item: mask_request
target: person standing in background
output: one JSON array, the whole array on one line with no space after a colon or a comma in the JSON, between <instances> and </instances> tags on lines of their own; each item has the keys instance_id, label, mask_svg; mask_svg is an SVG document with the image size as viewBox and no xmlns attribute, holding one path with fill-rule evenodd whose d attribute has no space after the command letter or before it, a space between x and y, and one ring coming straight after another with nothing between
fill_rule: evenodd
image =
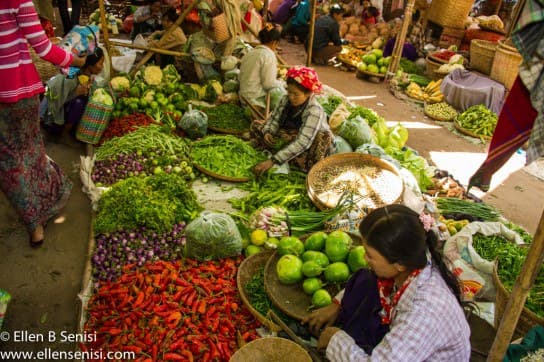
<instances>
[{"instance_id":1,"label":"person standing in background","mask_svg":"<svg viewBox=\"0 0 544 362\"><path fill-rule=\"evenodd\" d=\"M153 32L161 29L161 5L160 1L156 0L146 0L145 5L141 6L134 12L133 19L133 28L131 34L131 39L135 39L138 34L148 35Z\"/></svg>"},{"instance_id":2,"label":"person standing in background","mask_svg":"<svg viewBox=\"0 0 544 362\"><path fill-rule=\"evenodd\" d=\"M312 62L319 65L326 65L328 61L340 53L342 49L342 40L339 33L339 23L343 17L344 9L338 4L333 4L329 10L329 14L318 18L315 23L314 31L314 35L312 47Z\"/></svg>"},{"instance_id":3,"label":"person standing in background","mask_svg":"<svg viewBox=\"0 0 544 362\"><path fill-rule=\"evenodd\" d=\"M30 55L27 42L45 60L60 66L83 66L86 58L78 57L52 44L44 32L32 3L26 0L1 0L0 5L0 23L2 27L0 34L0 78L4 81L0 83L0 188L12 206L22 219L29 234L29 242L32 247L40 247L44 240L44 226L66 203L70 195L72 184L60 168L46 154L39 124L39 94L44 92L44 88Z\"/></svg>"},{"instance_id":4,"label":"person standing in background","mask_svg":"<svg viewBox=\"0 0 544 362\"><path fill-rule=\"evenodd\" d=\"M71 0L72 9L71 7L71 14L68 10L68 4L67 0L57 0L60 15L63 26L64 35L66 35L75 25L79 25L80 16L81 12L81 0Z\"/></svg>"}]
</instances>

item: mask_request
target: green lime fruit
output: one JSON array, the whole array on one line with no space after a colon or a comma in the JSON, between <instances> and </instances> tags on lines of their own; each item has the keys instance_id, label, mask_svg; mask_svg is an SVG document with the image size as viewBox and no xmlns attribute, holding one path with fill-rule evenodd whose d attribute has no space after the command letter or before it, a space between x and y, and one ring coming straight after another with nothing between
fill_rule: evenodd
<instances>
[{"instance_id":1,"label":"green lime fruit","mask_svg":"<svg viewBox=\"0 0 544 362\"><path fill-rule=\"evenodd\" d=\"M281 283L290 285L291 284L295 284L303 279L302 266L303 264L301 259L294 255L283 255L278 261L276 267L277 276Z\"/></svg>"},{"instance_id":2,"label":"green lime fruit","mask_svg":"<svg viewBox=\"0 0 544 362\"><path fill-rule=\"evenodd\" d=\"M316 277L311 277L313 278L308 278L304 280L303 285L303 292L309 295L313 295L317 290L322 289L323 283L320 279Z\"/></svg>"},{"instance_id":3,"label":"green lime fruit","mask_svg":"<svg viewBox=\"0 0 544 362\"><path fill-rule=\"evenodd\" d=\"M366 252L364 247L362 246L357 246L350 250L350 251L348 255L347 262L351 272L353 273L362 268L366 268L368 266L367 262L365 258L365 254Z\"/></svg>"},{"instance_id":4,"label":"green lime fruit","mask_svg":"<svg viewBox=\"0 0 544 362\"><path fill-rule=\"evenodd\" d=\"M262 251L261 247L254 245L250 244L252 245L248 245L245 249L245 253L246 257L259 253Z\"/></svg>"},{"instance_id":5,"label":"green lime fruit","mask_svg":"<svg viewBox=\"0 0 544 362\"><path fill-rule=\"evenodd\" d=\"M303 274L307 277L314 277L318 276L322 273L323 269L317 262L313 260L309 260L309 261L304 262L302 266L302 270Z\"/></svg>"},{"instance_id":6,"label":"green lime fruit","mask_svg":"<svg viewBox=\"0 0 544 362\"><path fill-rule=\"evenodd\" d=\"M277 250L280 255L285 255L290 254L298 256L304 252L304 245L300 239L293 237L282 237L279 242Z\"/></svg>"},{"instance_id":7,"label":"green lime fruit","mask_svg":"<svg viewBox=\"0 0 544 362\"><path fill-rule=\"evenodd\" d=\"M322 267L324 267L328 266L330 262L329 261L328 257L322 252L317 251L313 250L307 250L309 251L305 251L302 255L302 259L304 262L312 260L314 261Z\"/></svg>"},{"instance_id":8,"label":"green lime fruit","mask_svg":"<svg viewBox=\"0 0 544 362\"><path fill-rule=\"evenodd\" d=\"M311 250L320 251L324 248L326 239L327 239L327 234L324 232L320 231L312 234L305 240L304 244L305 250Z\"/></svg>"},{"instance_id":9,"label":"green lime fruit","mask_svg":"<svg viewBox=\"0 0 544 362\"><path fill-rule=\"evenodd\" d=\"M349 277L350 273L349 267L346 263L340 262L336 262L331 264L325 268L324 273L325 279L329 282L339 283L347 281Z\"/></svg>"},{"instance_id":10,"label":"green lime fruit","mask_svg":"<svg viewBox=\"0 0 544 362\"><path fill-rule=\"evenodd\" d=\"M351 237L347 233L343 231L338 230L330 233L326 240L325 247L325 252L327 256L331 262L339 262L345 260L349 252L352 242Z\"/></svg>"},{"instance_id":11,"label":"green lime fruit","mask_svg":"<svg viewBox=\"0 0 544 362\"><path fill-rule=\"evenodd\" d=\"M332 303L332 299L329 293L329 292L324 289L320 289L316 291L315 291L313 295L312 296L312 304L317 307L320 308L330 305Z\"/></svg>"}]
</instances>

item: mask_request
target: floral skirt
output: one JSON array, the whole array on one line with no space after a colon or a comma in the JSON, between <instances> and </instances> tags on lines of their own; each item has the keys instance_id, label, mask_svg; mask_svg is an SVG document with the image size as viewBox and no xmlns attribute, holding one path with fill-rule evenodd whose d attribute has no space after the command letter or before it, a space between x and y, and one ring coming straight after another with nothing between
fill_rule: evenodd
<instances>
[{"instance_id":1,"label":"floral skirt","mask_svg":"<svg viewBox=\"0 0 544 362\"><path fill-rule=\"evenodd\" d=\"M308 172L314 164L318 162L332 153L333 135L328 131L320 131L317 134L309 149L288 162L291 164L298 167L305 172ZM250 129L250 139L254 146L259 148L266 149L274 153L287 146L297 138L298 134L298 130L286 130L280 129L274 137L277 145L282 145L275 149L270 148L264 141L263 128L265 124L265 120L256 120L252 122Z\"/></svg>"},{"instance_id":2,"label":"floral skirt","mask_svg":"<svg viewBox=\"0 0 544 362\"><path fill-rule=\"evenodd\" d=\"M15 103L0 103L0 188L22 219L29 232L33 231L39 226L44 224L64 207L70 195L72 183L56 163L47 156L39 126L38 108L39 104L38 95Z\"/></svg>"}]
</instances>

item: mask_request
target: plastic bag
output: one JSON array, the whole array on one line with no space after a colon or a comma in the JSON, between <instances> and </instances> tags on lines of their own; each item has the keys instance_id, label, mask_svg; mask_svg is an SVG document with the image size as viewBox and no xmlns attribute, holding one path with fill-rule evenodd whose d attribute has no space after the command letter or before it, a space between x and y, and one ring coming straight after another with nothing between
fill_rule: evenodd
<instances>
[{"instance_id":1,"label":"plastic bag","mask_svg":"<svg viewBox=\"0 0 544 362\"><path fill-rule=\"evenodd\" d=\"M232 79L227 81L223 84L223 90L228 93L231 92L237 92L239 88L239 82L236 80Z\"/></svg>"},{"instance_id":2,"label":"plastic bag","mask_svg":"<svg viewBox=\"0 0 544 362\"><path fill-rule=\"evenodd\" d=\"M208 117L204 112L197 110L193 110L191 105L189 105L189 109L182 117L178 124L178 128L186 132L188 137L192 139L203 137L207 134L208 121Z\"/></svg>"},{"instance_id":3,"label":"plastic bag","mask_svg":"<svg viewBox=\"0 0 544 362\"><path fill-rule=\"evenodd\" d=\"M186 238L186 244L185 251L186 257L193 258L200 260L211 260L240 255L242 248L242 237L233 219L227 214L208 211L204 211L197 218L187 225L185 232Z\"/></svg>"},{"instance_id":4,"label":"plastic bag","mask_svg":"<svg viewBox=\"0 0 544 362\"><path fill-rule=\"evenodd\" d=\"M354 148L356 148L363 144L372 142L372 133L371 129L368 125L365 120L358 116L351 119L347 119L342 123L337 132L337 134L343 138Z\"/></svg>"},{"instance_id":5,"label":"plastic bag","mask_svg":"<svg viewBox=\"0 0 544 362\"><path fill-rule=\"evenodd\" d=\"M353 152L353 150L349 143L344 139L341 136L335 135L333 141L334 151L335 149L334 154L345 153Z\"/></svg>"},{"instance_id":6,"label":"plastic bag","mask_svg":"<svg viewBox=\"0 0 544 362\"><path fill-rule=\"evenodd\" d=\"M60 46L64 49L78 56L82 56L93 53L99 42L99 30L98 26L94 25L83 26L75 25L61 42ZM62 72L69 77L73 77L80 71L79 67L70 66L62 69Z\"/></svg>"}]
</instances>

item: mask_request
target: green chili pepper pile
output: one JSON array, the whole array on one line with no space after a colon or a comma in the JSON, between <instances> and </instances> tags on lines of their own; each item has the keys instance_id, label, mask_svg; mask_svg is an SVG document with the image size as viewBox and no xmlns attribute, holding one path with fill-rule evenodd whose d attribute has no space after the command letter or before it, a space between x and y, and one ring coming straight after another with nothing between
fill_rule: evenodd
<instances>
[{"instance_id":1,"label":"green chili pepper pile","mask_svg":"<svg viewBox=\"0 0 544 362\"><path fill-rule=\"evenodd\" d=\"M252 168L258 163L267 159L265 154L252 148L250 144L230 135L224 135L220 136L209 136L199 141L193 143L191 150L191 157L194 163L209 171L213 172L220 175L237 178L246 178L252 176Z\"/></svg>"},{"instance_id":2,"label":"green chili pepper pile","mask_svg":"<svg viewBox=\"0 0 544 362\"><path fill-rule=\"evenodd\" d=\"M244 131L249 130L251 122L243 108L229 103L225 103L214 107L202 108L208 117L208 126L218 128L231 130Z\"/></svg>"},{"instance_id":3,"label":"green chili pepper pile","mask_svg":"<svg viewBox=\"0 0 544 362\"><path fill-rule=\"evenodd\" d=\"M250 191L248 195L242 198L236 199L230 199L229 202L235 208L249 214L263 206L278 205L289 211L294 210L315 210L315 207L307 195L306 186L306 174L299 171L291 171L288 175L268 172L261 179L239 185L239 189Z\"/></svg>"},{"instance_id":4,"label":"green chili pepper pile","mask_svg":"<svg viewBox=\"0 0 544 362\"><path fill-rule=\"evenodd\" d=\"M525 260L529 249L526 247L520 247L513 243L506 240L500 236L485 236L478 233L473 236L473 246L476 252L483 258L490 261L498 259L498 274L499 278L507 290L511 291L518 275ZM541 317L544 317L544 269L541 269L530 292L526 302L526 307Z\"/></svg>"},{"instance_id":5,"label":"green chili pepper pile","mask_svg":"<svg viewBox=\"0 0 544 362\"><path fill-rule=\"evenodd\" d=\"M457 119L457 123L463 128L478 135L490 137L493 135L498 119L497 115L493 112L485 107L483 104L472 106L462 113L461 113Z\"/></svg>"}]
</instances>

